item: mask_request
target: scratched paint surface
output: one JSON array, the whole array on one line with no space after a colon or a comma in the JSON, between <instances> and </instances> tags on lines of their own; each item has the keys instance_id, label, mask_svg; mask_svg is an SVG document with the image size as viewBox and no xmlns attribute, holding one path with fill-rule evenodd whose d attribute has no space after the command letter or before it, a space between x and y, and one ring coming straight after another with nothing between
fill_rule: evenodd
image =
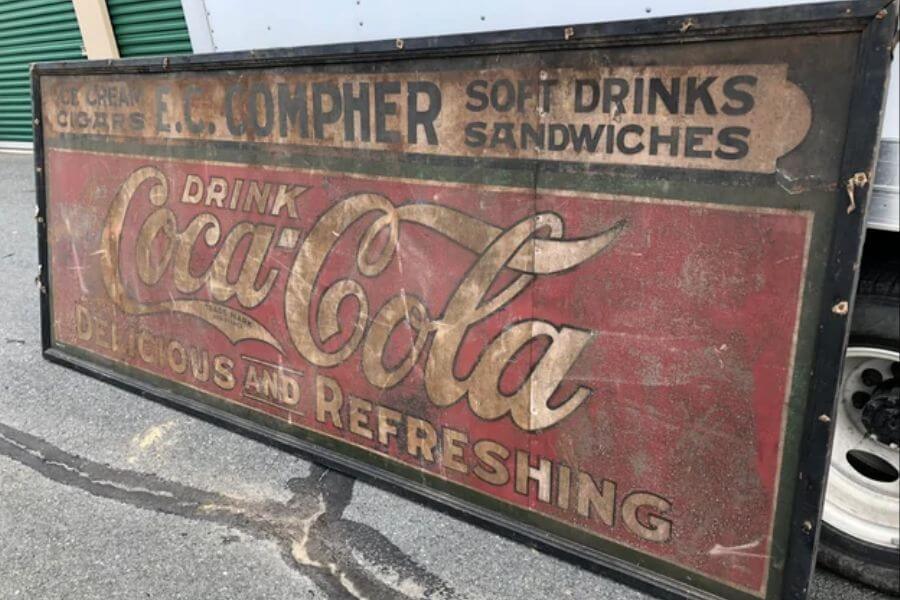
<instances>
[{"instance_id":1,"label":"scratched paint surface","mask_svg":"<svg viewBox=\"0 0 900 600\"><path fill-rule=\"evenodd\" d=\"M463 487L556 523L581 541L613 542L755 593L765 588L780 464L780 449L811 219L808 213L706 205L635 197L466 185L57 150L49 150L47 160L53 335L59 347L71 346L324 435Z\"/></svg>"}]
</instances>

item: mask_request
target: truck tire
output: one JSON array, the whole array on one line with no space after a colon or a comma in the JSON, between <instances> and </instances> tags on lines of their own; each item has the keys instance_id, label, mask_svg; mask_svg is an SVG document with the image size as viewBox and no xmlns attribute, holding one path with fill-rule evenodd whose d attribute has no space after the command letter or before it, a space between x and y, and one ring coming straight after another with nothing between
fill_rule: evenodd
<instances>
[{"instance_id":1,"label":"truck tire","mask_svg":"<svg viewBox=\"0 0 900 600\"><path fill-rule=\"evenodd\" d=\"M841 385L837 398L834 439L823 516L819 556L820 563L837 573L885 592L900 596L900 449L900 283L900 261L893 259L862 266Z\"/></svg>"}]
</instances>

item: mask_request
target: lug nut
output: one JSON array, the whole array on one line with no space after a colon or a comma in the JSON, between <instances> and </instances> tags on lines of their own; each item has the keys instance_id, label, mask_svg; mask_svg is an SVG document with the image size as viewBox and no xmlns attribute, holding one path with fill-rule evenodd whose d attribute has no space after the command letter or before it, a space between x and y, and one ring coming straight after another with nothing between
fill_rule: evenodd
<instances>
[{"instance_id":1,"label":"lug nut","mask_svg":"<svg viewBox=\"0 0 900 600\"><path fill-rule=\"evenodd\" d=\"M857 409L862 409L871 398L870 394L862 391L858 391L852 394L851 401L853 406Z\"/></svg>"},{"instance_id":2,"label":"lug nut","mask_svg":"<svg viewBox=\"0 0 900 600\"><path fill-rule=\"evenodd\" d=\"M871 369L866 369L862 372L861 377L862 382L868 387L874 387L881 384L883 380L883 377L879 370L869 368Z\"/></svg>"}]
</instances>

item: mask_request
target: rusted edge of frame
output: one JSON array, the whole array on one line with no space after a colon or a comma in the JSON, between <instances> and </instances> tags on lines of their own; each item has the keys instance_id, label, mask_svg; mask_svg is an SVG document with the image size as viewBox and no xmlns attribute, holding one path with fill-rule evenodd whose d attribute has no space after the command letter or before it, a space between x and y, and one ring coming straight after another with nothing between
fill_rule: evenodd
<instances>
[{"instance_id":1,"label":"rusted edge of frame","mask_svg":"<svg viewBox=\"0 0 900 600\"><path fill-rule=\"evenodd\" d=\"M831 243L823 288L815 355L800 447L817 450L801 455L790 525L782 592L783 598L806 598L815 562L806 558L816 556L822 510L827 480L837 396L849 329L865 235L865 219L872 185L867 185L855 196L856 211L837 210L835 229ZM840 170L839 182L850 180L857 173L866 173L870 182L877 159L879 135L886 99L886 82L883 76L890 66L893 40L897 28L898 1L879 2L861 35L858 53L858 66L853 84L848 123ZM848 202L845 187L838 185L834 197L841 208ZM848 310L834 310L845 305Z\"/></svg>"},{"instance_id":2,"label":"rusted edge of frame","mask_svg":"<svg viewBox=\"0 0 900 600\"><path fill-rule=\"evenodd\" d=\"M193 70L253 68L264 62L269 67L309 64L327 64L482 54L486 51L497 54L516 52L527 48L531 51L645 44L681 43L700 40L784 36L815 32L860 31L885 4L884 0L851 0L837 2L615 22L561 26L366 42L357 42L290 48L283 48L207 54L112 60L47 62L36 64L37 73L143 73Z\"/></svg>"}]
</instances>

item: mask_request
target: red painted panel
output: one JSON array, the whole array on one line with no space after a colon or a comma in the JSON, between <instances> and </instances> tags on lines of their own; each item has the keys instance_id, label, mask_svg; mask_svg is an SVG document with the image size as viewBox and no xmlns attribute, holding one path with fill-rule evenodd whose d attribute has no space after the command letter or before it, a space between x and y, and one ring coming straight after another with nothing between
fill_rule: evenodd
<instances>
[{"instance_id":1,"label":"red painted panel","mask_svg":"<svg viewBox=\"0 0 900 600\"><path fill-rule=\"evenodd\" d=\"M810 221L807 214L631 197L487 187L50 150L47 172L54 339L361 447L595 535L753 591L763 589L767 568L781 444ZM245 198L250 188L266 193L261 215ZM117 197L124 211L121 227L116 225ZM145 178L132 192L123 184Z\"/></svg>"}]
</instances>

